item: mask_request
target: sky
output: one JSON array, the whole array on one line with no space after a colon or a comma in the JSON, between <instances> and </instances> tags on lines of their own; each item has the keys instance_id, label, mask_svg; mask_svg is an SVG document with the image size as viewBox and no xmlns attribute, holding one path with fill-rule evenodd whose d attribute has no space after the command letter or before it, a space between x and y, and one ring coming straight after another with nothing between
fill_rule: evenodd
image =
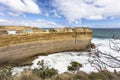
<instances>
[{"instance_id":1,"label":"sky","mask_svg":"<svg viewBox=\"0 0 120 80\"><path fill-rule=\"evenodd\" d=\"M13 25L28 26L44 28L52 28L69 27L82 27L101 28L120 28L120 0L0 0L0 25Z\"/></svg>"}]
</instances>

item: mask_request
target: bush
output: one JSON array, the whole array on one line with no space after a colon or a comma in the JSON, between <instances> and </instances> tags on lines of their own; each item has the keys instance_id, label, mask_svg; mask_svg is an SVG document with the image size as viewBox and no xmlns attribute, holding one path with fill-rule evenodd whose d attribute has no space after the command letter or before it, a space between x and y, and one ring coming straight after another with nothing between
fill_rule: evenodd
<instances>
[{"instance_id":1,"label":"bush","mask_svg":"<svg viewBox=\"0 0 120 80\"><path fill-rule=\"evenodd\" d=\"M70 71L78 71L81 66L82 68L82 64L79 63L75 61L72 61L70 64L72 65L67 67L67 69Z\"/></svg>"},{"instance_id":2,"label":"bush","mask_svg":"<svg viewBox=\"0 0 120 80\"><path fill-rule=\"evenodd\" d=\"M107 78L109 80L119 80L117 76L117 75L114 74L114 73L107 71L105 71L105 70L98 73L104 74Z\"/></svg>"},{"instance_id":3,"label":"bush","mask_svg":"<svg viewBox=\"0 0 120 80\"><path fill-rule=\"evenodd\" d=\"M117 72L116 75L118 78L120 80L120 72Z\"/></svg>"},{"instance_id":4,"label":"bush","mask_svg":"<svg viewBox=\"0 0 120 80\"><path fill-rule=\"evenodd\" d=\"M73 79L71 80L89 80L88 77L89 76L85 73L81 71L78 71L77 73L73 75Z\"/></svg>"},{"instance_id":5,"label":"bush","mask_svg":"<svg viewBox=\"0 0 120 80\"><path fill-rule=\"evenodd\" d=\"M14 80L43 80L43 79L37 76L30 71L25 71L21 73L20 76L14 78Z\"/></svg>"},{"instance_id":6,"label":"bush","mask_svg":"<svg viewBox=\"0 0 120 80\"><path fill-rule=\"evenodd\" d=\"M34 73L39 76L43 78L43 79L52 77L53 76L59 73L58 72L58 71L53 68L49 69L49 68L45 69L44 70L42 69L37 69L33 70L33 74Z\"/></svg>"},{"instance_id":7,"label":"bush","mask_svg":"<svg viewBox=\"0 0 120 80\"><path fill-rule=\"evenodd\" d=\"M82 67L82 64L79 63L75 61L72 61L71 64L73 67Z\"/></svg>"},{"instance_id":8,"label":"bush","mask_svg":"<svg viewBox=\"0 0 120 80\"><path fill-rule=\"evenodd\" d=\"M75 70L74 67L70 66L67 67L69 71L74 71Z\"/></svg>"},{"instance_id":9,"label":"bush","mask_svg":"<svg viewBox=\"0 0 120 80\"><path fill-rule=\"evenodd\" d=\"M50 80L72 80L72 74L66 72L58 75L53 76Z\"/></svg>"},{"instance_id":10,"label":"bush","mask_svg":"<svg viewBox=\"0 0 120 80\"><path fill-rule=\"evenodd\" d=\"M66 72L52 77L50 80L89 80L88 77L89 76L85 73L81 71L78 71L78 72L74 74L68 73Z\"/></svg>"},{"instance_id":11,"label":"bush","mask_svg":"<svg viewBox=\"0 0 120 80\"><path fill-rule=\"evenodd\" d=\"M89 75L89 79L92 80L107 80L107 78L104 74L100 72L98 73L93 72Z\"/></svg>"},{"instance_id":12,"label":"bush","mask_svg":"<svg viewBox=\"0 0 120 80\"><path fill-rule=\"evenodd\" d=\"M11 71L12 67L11 66L7 66L7 67L2 69L1 71L0 69L0 80L12 80L12 72Z\"/></svg>"}]
</instances>

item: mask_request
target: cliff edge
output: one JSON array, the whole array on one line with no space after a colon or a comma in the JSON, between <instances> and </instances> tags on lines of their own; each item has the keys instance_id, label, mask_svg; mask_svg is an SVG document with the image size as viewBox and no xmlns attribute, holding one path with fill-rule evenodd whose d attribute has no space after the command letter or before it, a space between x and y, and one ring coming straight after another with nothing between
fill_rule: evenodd
<instances>
[{"instance_id":1,"label":"cliff edge","mask_svg":"<svg viewBox=\"0 0 120 80\"><path fill-rule=\"evenodd\" d=\"M45 55L57 52L70 51L88 51L89 49L89 45L91 44L92 34L92 30L89 28L76 28L68 29L70 28L66 28L62 29L55 29L50 30L47 32L43 31L43 32L32 33L28 34L24 34L8 35L1 35L0 38L0 65L4 65L8 64L13 65L18 65L31 64L31 62L36 56L41 55Z\"/></svg>"}]
</instances>

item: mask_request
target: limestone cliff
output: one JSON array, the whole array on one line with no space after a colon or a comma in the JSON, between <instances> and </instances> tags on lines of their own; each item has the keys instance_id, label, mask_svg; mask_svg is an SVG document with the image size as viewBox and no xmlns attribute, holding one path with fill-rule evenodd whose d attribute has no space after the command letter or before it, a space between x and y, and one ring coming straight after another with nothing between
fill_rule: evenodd
<instances>
[{"instance_id":1,"label":"limestone cliff","mask_svg":"<svg viewBox=\"0 0 120 80\"><path fill-rule=\"evenodd\" d=\"M38 55L45 55L57 52L68 51L85 51L89 49L89 47L87 47L91 44L92 34L92 30L89 28L76 28L72 29L68 29L68 31L64 31L64 29L63 28L63 32L59 31L51 32L48 33L44 32L28 34L9 35L0 36L0 65L8 64L17 65L24 64L28 64L24 61L26 61L33 58Z\"/></svg>"}]
</instances>

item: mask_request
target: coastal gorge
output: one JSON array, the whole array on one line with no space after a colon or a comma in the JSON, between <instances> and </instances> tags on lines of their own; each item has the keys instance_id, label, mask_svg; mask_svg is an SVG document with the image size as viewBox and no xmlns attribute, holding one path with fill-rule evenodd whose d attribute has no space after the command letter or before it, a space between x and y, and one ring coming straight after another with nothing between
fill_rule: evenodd
<instances>
[{"instance_id":1,"label":"coastal gorge","mask_svg":"<svg viewBox=\"0 0 120 80\"><path fill-rule=\"evenodd\" d=\"M18 28L18 29L14 27L12 28L7 28L3 27L5 28L0 28L0 65L4 66L5 65L13 65L11 66L21 65L32 64L32 60L33 60L39 55L46 55L55 53L59 52L70 51L90 51L90 47L92 36L92 30L89 28L84 27L66 28L68 27L62 28L43 29L33 28ZM14 34L8 34L7 30L8 31L15 31ZM26 33L25 31L26 29Z\"/></svg>"}]
</instances>

